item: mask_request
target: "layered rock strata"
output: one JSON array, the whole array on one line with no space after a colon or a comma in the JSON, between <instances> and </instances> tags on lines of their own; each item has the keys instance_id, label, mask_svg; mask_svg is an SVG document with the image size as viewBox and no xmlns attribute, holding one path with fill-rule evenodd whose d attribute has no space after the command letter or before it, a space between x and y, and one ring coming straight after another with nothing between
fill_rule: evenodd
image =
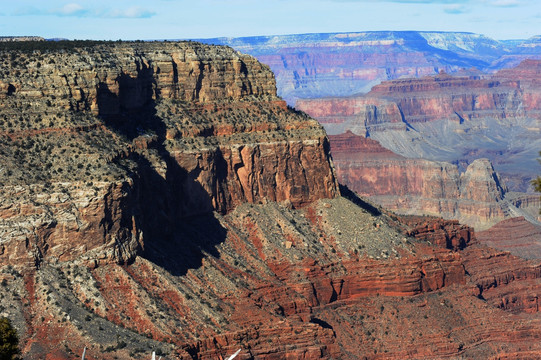
<instances>
[{"instance_id":1,"label":"layered rock strata","mask_svg":"<svg viewBox=\"0 0 541 360\"><path fill-rule=\"evenodd\" d=\"M504 219L524 214L536 223L536 218L528 215L533 208L537 212L536 201L528 201L528 196L512 194L513 200L507 198L508 188L487 159L479 159L470 164L462 174L456 165L420 159L409 159L396 154L382 147L377 141L348 132L341 135L330 135L331 147L339 181L358 193L368 197L382 206L404 214L423 214L443 217L447 219L456 219L479 230L486 229Z\"/></svg>"},{"instance_id":2,"label":"layered rock strata","mask_svg":"<svg viewBox=\"0 0 541 360\"><path fill-rule=\"evenodd\" d=\"M541 94L539 89L541 61L527 60L515 68L503 70L493 75L453 76L445 74L417 79L402 79L387 81L373 87L369 94L340 98L306 99L297 101L296 107L318 119L330 134L339 134L350 130L357 134L378 140L384 147L409 158L419 158L456 163L464 168L477 158L489 158L511 189L524 192L529 189L529 182L535 175L537 153L541 146L540 109Z\"/></svg>"},{"instance_id":3,"label":"layered rock strata","mask_svg":"<svg viewBox=\"0 0 541 360\"><path fill-rule=\"evenodd\" d=\"M401 219L393 215L375 214L344 198L317 201L299 210L275 203L241 205L228 214L193 218L178 228L178 237L171 243L165 243L154 252L154 261L139 256L131 265L105 264L95 268L66 262L57 265L45 264L37 272L22 274L4 267L1 274L5 284L1 290L6 302L2 311L14 320L23 335L24 352L30 359L48 353L62 359L80 353L86 345L89 358L146 358L152 350L168 357L210 359L229 356L239 348L241 358L270 359L288 358L301 359L363 358L414 359L437 357L497 358L504 356L515 359L539 356L541 349L538 342L540 319L531 297L531 289L540 287L541 266L477 244L470 228L427 218ZM455 247L451 238L460 239L461 246ZM412 237L396 229L406 229Z\"/></svg>"},{"instance_id":4,"label":"layered rock strata","mask_svg":"<svg viewBox=\"0 0 541 360\"><path fill-rule=\"evenodd\" d=\"M31 55L15 54L19 64L2 73L4 86L1 158L2 212L0 259L0 315L10 317L19 332L24 358L78 358L86 346L87 359L119 359L148 358L152 351L167 358L192 359L226 358L240 349L239 359L285 359L432 358L441 357L489 358L539 358L540 319L529 290L540 287L540 265L477 244L472 229L457 223L430 218L402 218L375 206L342 187L345 197L340 197L324 131L315 121L286 107L275 95L272 76L266 67L229 49L189 43L147 44L97 44ZM63 82L54 75L58 67L69 81ZM517 301L508 295L518 289Z\"/></svg>"},{"instance_id":5,"label":"layered rock strata","mask_svg":"<svg viewBox=\"0 0 541 360\"><path fill-rule=\"evenodd\" d=\"M337 96L346 97L363 92L368 92L371 87L383 81L407 77L411 78L438 74L440 70L460 74L472 74L479 73L476 69L493 71L506 67L516 66L520 61L529 58L540 58L539 37L522 41L510 42L498 41L478 34L453 32L375 31L371 32L325 33L226 38L201 39L203 42L230 46L238 50L252 55L270 66L277 78L279 94L292 104L298 99Z\"/></svg>"},{"instance_id":6,"label":"layered rock strata","mask_svg":"<svg viewBox=\"0 0 541 360\"><path fill-rule=\"evenodd\" d=\"M478 237L481 242L491 247L509 252L513 254L524 258L535 259L541 258L541 226L530 223L523 217L518 217L505 220L498 223L489 229L478 233Z\"/></svg>"},{"instance_id":7,"label":"layered rock strata","mask_svg":"<svg viewBox=\"0 0 541 360\"><path fill-rule=\"evenodd\" d=\"M3 148L0 158L2 191L1 218L2 239L0 257L4 265L38 264L42 261L63 261L79 259L86 261L128 261L144 248L144 236L170 236L178 219L215 210L225 214L244 202L287 201L297 208L323 197L335 197L338 193L333 171L327 155L328 143L324 132L315 120L288 110L284 102L277 97L274 79L268 68L249 56L241 55L230 49L187 43L120 44L92 43L85 48L78 43L61 51L5 51L3 75L0 80L1 122L0 140Z\"/></svg>"}]
</instances>

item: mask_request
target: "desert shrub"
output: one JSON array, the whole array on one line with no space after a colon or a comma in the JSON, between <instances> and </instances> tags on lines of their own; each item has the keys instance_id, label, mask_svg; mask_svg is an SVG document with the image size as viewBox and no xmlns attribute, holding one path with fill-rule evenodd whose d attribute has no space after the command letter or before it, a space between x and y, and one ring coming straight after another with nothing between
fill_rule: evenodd
<instances>
[{"instance_id":1,"label":"desert shrub","mask_svg":"<svg viewBox=\"0 0 541 360\"><path fill-rule=\"evenodd\" d=\"M0 360L6 360L17 359L19 354L18 343L18 338L16 330L13 327L9 319L5 318L0 318Z\"/></svg>"},{"instance_id":2,"label":"desert shrub","mask_svg":"<svg viewBox=\"0 0 541 360\"><path fill-rule=\"evenodd\" d=\"M537 192L541 192L541 176L540 176L533 180L532 181L532 185ZM538 160L541 164L541 159L539 159ZM541 215L541 208L539 211ZM541 157L541 152L539 154Z\"/></svg>"}]
</instances>

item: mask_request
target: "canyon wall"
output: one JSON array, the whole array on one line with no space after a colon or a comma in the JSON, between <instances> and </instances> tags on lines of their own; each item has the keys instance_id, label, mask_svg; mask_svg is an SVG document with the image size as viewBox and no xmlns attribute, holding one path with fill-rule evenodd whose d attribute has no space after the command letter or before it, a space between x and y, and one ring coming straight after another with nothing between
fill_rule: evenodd
<instances>
[{"instance_id":1,"label":"canyon wall","mask_svg":"<svg viewBox=\"0 0 541 360\"><path fill-rule=\"evenodd\" d=\"M482 71L492 72L499 69L515 66L526 58L540 59L539 37L514 42L498 41L479 34L456 32L380 31L369 32L327 33L203 39L198 40L209 44L228 45L239 51L250 54L271 67L277 78L278 94L292 105L299 99L336 96L345 97L370 91L371 87L383 81L404 78L413 78L439 74L442 70L448 73L478 73Z\"/></svg>"},{"instance_id":2,"label":"canyon wall","mask_svg":"<svg viewBox=\"0 0 541 360\"><path fill-rule=\"evenodd\" d=\"M60 44L66 48L26 52L13 49L4 53L0 106L0 185L0 315L10 318L18 332L23 356L29 359L68 359L79 357L86 347L86 359L144 359L154 351L158 356L183 359L225 359L240 349L239 359L356 359L360 358L413 359L445 357L535 359L541 354L539 304L535 292L541 288L541 265L538 260L526 260L479 244L472 229L455 221L423 217L400 216L371 204L337 183L330 155L330 144L321 126L303 113L289 108L275 93L275 83L267 67L228 48L188 43L96 43ZM446 181L431 180L431 186L413 182L420 192L437 196L457 179L486 190L482 193L455 190L456 196L478 200L501 196L506 189L480 167L472 166L468 174L455 176L450 167ZM404 159L369 142L350 137L341 140L360 151L344 155L354 158L368 152L375 157Z\"/></svg>"},{"instance_id":3,"label":"canyon wall","mask_svg":"<svg viewBox=\"0 0 541 360\"><path fill-rule=\"evenodd\" d=\"M540 80L540 61L528 60L514 68L503 70L493 75L455 76L445 74L417 79L401 79L384 82L374 87L368 94L343 98L306 99L297 101L297 108L317 118L330 134L339 134L349 130L359 135L368 136L394 152L409 158L419 158L456 163L462 168L479 158L488 158L512 191L531 192L530 181L538 173L536 160L538 152L541 147L540 108L541 95L538 84Z\"/></svg>"},{"instance_id":4,"label":"canyon wall","mask_svg":"<svg viewBox=\"0 0 541 360\"><path fill-rule=\"evenodd\" d=\"M539 207L536 195L508 194L507 186L487 159L480 159L473 161L462 174L456 165L444 162L405 158L381 146L377 141L348 132L341 135L330 135L332 154L339 181L360 194L369 198L385 208L404 214L423 214L443 217L447 219L457 219L462 223L472 226L479 230L484 230L507 218L523 215L535 223L538 221L535 215Z\"/></svg>"},{"instance_id":5,"label":"canyon wall","mask_svg":"<svg viewBox=\"0 0 541 360\"><path fill-rule=\"evenodd\" d=\"M322 197L334 197L339 193L328 155L328 141L320 125L314 120L288 110L284 102L276 96L275 80L269 69L250 56L240 55L230 49L190 43L120 44L103 43L94 46L36 53L12 50L4 58L5 69L0 80L1 99L2 185L1 227L3 231L0 256L4 264L33 266L43 261L62 261L80 259L87 261L129 261L144 248L145 236L170 236L178 219L215 210L225 214L244 202L287 201L294 207L302 206Z\"/></svg>"}]
</instances>

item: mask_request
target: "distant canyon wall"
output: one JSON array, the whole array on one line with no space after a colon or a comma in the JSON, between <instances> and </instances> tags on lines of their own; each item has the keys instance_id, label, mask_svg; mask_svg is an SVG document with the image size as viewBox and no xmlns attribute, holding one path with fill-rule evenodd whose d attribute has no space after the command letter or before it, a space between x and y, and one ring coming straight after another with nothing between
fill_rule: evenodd
<instances>
[{"instance_id":1,"label":"distant canyon wall","mask_svg":"<svg viewBox=\"0 0 541 360\"><path fill-rule=\"evenodd\" d=\"M377 141L359 136L349 132L341 135L330 135L332 154L339 181L360 194L368 197L382 206L404 214L423 214L441 216L447 219L456 219L479 230L485 229L500 221L513 216L521 209L532 215L539 203L537 194L523 195L514 201L509 199L508 188L487 159L474 160L461 174L457 166L449 163L417 159L409 159L396 154L382 147Z\"/></svg>"},{"instance_id":2,"label":"distant canyon wall","mask_svg":"<svg viewBox=\"0 0 541 360\"><path fill-rule=\"evenodd\" d=\"M349 97L299 100L296 106L319 120L330 134L339 134L348 130L377 140L385 147L408 158L422 158L456 163L464 169L477 158L489 158L512 191L531 191L529 181L538 174L536 160L541 143L541 93L539 85L541 81L541 62L528 59L515 68L504 70L490 76L452 76L445 74L419 79L405 79L389 81L373 87L372 91L365 95Z\"/></svg>"},{"instance_id":3,"label":"distant canyon wall","mask_svg":"<svg viewBox=\"0 0 541 360\"><path fill-rule=\"evenodd\" d=\"M476 73L480 71L490 72L503 68L515 66L521 61L528 58L541 58L540 37L514 42L498 41L479 34L459 32L380 31L379 31L370 32L326 33L228 38L199 39L199 41L212 44L228 45L239 51L253 55L269 66L276 75L278 87L278 94L292 105L299 99L336 96L345 97L370 91L371 87L383 81L404 78L411 78L435 75L442 71L449 73Z\"/></svg>"}]
</instances>

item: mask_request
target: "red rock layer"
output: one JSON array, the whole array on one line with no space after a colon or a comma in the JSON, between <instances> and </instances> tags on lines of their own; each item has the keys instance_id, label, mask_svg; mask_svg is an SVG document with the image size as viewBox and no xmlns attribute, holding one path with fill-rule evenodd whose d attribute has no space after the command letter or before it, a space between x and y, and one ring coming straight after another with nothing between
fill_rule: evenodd
<instances>
[{"instance_id":1,"label":"red rock layer","mask_svg":"<svg viewBox=\"0 0 541 360\"><path fill-rule=\"evenodd\" d=\"M491 77L481 78L477 76L469 77L451 76L443 74L432 77L392 80L376 85L367 95L344 98L338 98L297 100L296 107L316 118L324 124L333 122L334 117L339 123L358 117L370 131L377 131L383 123L393 124L407 122L413 124L417 122L428 122L436 120L447 119L457 122L485 117L501 118L532 115L536 117L539 101L539 94L535 87L528 85L537 81L535 76L539 77L535 71L536 61L528 61L515 70L496 74ZM518 79L525 79L524 84ZM531 114L524 112L532 110ZM522 68L529 69L521 72ZM370 116L376 114L381 116Z\"/></svg>"},{"instance_id":2,"label":"red rock layer","mask_svg":"<svg viewBox=\"0 0 541 360\"><path fill-rule=\"evenodd\" d=\"M504 198L507 188L487 159L475 161L460 175L457 166L442 162L404 158L384 148L376 141L347 132L341 135L330 135L331 149L339 181L364 196L368 196L383 207L405 214L425 214L443 217L447 219L458 219L463 223L483 229L505 218L505 210L499 202Z\"/></svg>"},{"instance_id":3,"label":"red rock layer","mask_svg":"<svg viewBox=\"0 0 541 360\"><path fill-rule=\"evenodd\" d=\"M541 321L534 309L531 290L539 288L541 278L540 265L470 243L461 251L445 250L449 233L472 238L471 230L450 222L424 223L411 230L418 239L429 239L433 245L412 238L401 240L391 224L396 221L384 215L373 216L343 199L313 203L299 212L273 204L240 207L224 217L216 217L227 232L224 243L213 243L217 233L210 218L192 220L184 224L177 243L166 245L156 258L162 266L141 257L128 266L109 264L92 269L67 263L57 267L47 266L24 278L8 277L6 296L10 298L18 294L22 300L12 299L15 308L8 309L12 315L25 313L19 320L26 330L23 341L24 353L32 359L41 352L67 357L70 352L78 355L86 345L88 358L146 358L152 350L183 359L213 359L227 356L241 348L240 358L271 359L351 359L364 358L409 359L465 357L475 359L497 358L503 356L517 359L528 354L540 354L539 338ZM336 216L355 218L358 229L355 237L348 237L349 229L337 220ZM203 251L199 264L179 273L177 267L196 254L196 249ZM394 255L377 259L372 256L374 246L381 246ZM197 233L199 242L194 244L180 240L191 233ZM515 300L506 291L516 291ZM525 312L532 313L530 318L522 316Z\"/></svg>"},{"instance_id":4,"label":"red rock layer","mask_svg":"<svg viewBox=\"0 0 541 360\"><path fill-rule=\"evenodd\" d=\"M484 231L476 233L480 242L497 249L508 251L513 254L520 257L533 259L537 258L541 258L541 227L526 221L524 217L518 217L505 220Z\"/></svg>"},{"instance_id":5,"label":"red rock layer","mask_svg":"<svg viewBox=\"0 0 541 360\"><path fill-rule=\"evenodd\" d=\"M425 221L421 224L417 224L414 228L409 231L409 235L414 236L416 239L434 244L444 248L456 250L463 249L472 242L474 241L473 232L468 226L460 225L458 221L438 219L436 220L430 219L432 220Z\"/></svg>"}]
</instances>

